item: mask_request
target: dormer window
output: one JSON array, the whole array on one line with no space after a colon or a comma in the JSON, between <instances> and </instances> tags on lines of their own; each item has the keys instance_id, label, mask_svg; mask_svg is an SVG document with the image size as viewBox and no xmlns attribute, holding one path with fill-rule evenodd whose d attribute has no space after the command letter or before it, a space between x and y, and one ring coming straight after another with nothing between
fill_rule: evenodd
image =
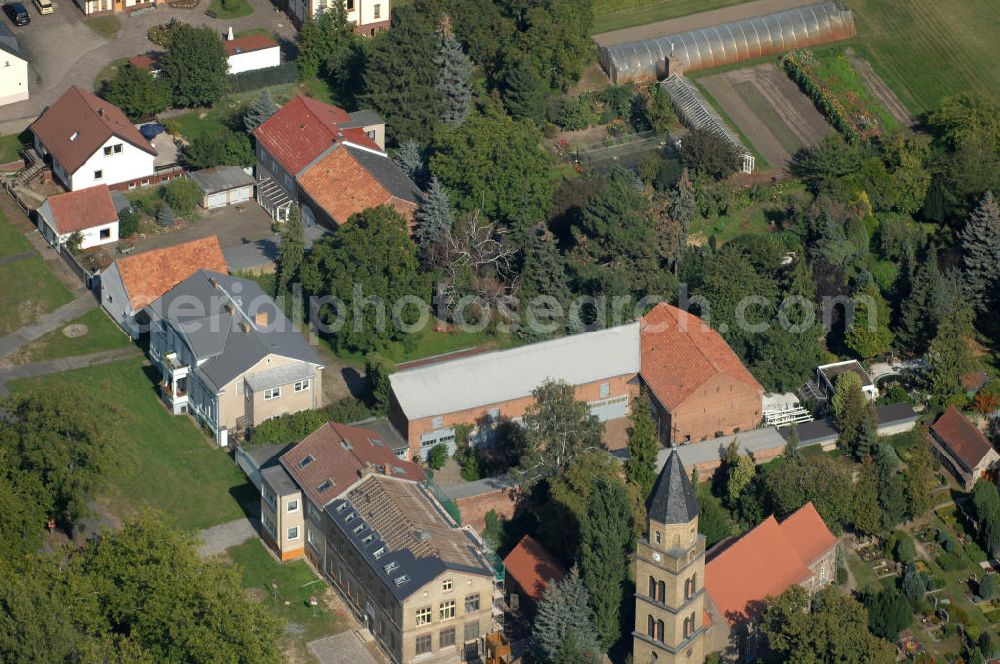
<instances>
[{"instance_id":1,"label":"dormer window","mask_svg":"<svg viewBox=\"0 0 1000 664\"><path fill-rule=\"evenodd\" d=\"M398 569L399 565L397 561L392 561L385 565L384 569L386 573L390 573L395 570Z\"/></svg>"},{"instance_id":2,"label":"dormer window","mask_svg":"<svg viewBox=\"0 0 1000 664\"><path fill-rule=\"evenodd\" d=\"M376 560L380 558L384 555L386 551L385 547L380 547L374 551L372 555Z\"/></svg>"}]
</instances>

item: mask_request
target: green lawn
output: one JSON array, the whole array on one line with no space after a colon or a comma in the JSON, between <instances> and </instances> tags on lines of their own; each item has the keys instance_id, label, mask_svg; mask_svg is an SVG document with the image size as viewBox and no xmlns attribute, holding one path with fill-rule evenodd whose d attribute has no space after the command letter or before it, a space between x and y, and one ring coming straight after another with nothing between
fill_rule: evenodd
<instances>
[{"instance_id":1,"label":"green lawn","mask_svg":"<svg viewBox=\"0 0 1000 664\"><path fill-rule=\"evenodd\" d=\"M6 136L0 136L0 165L20 159L19 152L22 146L22 142L19 135L10 135Z\"/></svg>"},{"instance_id":2,"label":"green lawn","mask_svg":"<svg viewBox=\"0 0 1000 664\"><path fill-rule=\"evenodd\" d=\"M14 381L9 384L12 391L43 390L56 385L68 386L80 395L80 407L106 413L109 408L116 408L115 415L106 415L108 427L121 437L120 460L107 475L108 486L101 496L117 516L125 517L144 507L161 510L170 524L182 529L199 529L244 517L240 504L255 500L255 490L224 450L215 448L187 416L172 416L162 404L142 358L106 364L84 369Z\"/></svg>"},{"instance_id":3,"label":"green lawn","mask_svg":"<svg viewBox=\"0 0 1000 664\"><path fill-rule=\"evenodd\" d=\"M302 650L307 642L343 631L348 625L325 606L322 600L326 594L334 592L325 581L316 576L305 561L298 561L281 564L274 559L259 539L255 538L243 544L228 549L227 554L240 568L243 586L255 596L260 597L264 605L288 625L293 624L301 627L301 632L297 629L293 630L295 640ZM314 611L309 602L314 595L320 603ZM277 582L277 602L271 582Z\"/></svg>"},{"instance_id":4,"label":"green lawn","mask_svg":"<svg viewBox=\"0 0 1000 664\"><path fill-rule=\"evenodd\" d=\"M741 4L746 0L664 0L650 3L644 0L598 0L595 4L595 17L591 33L596 34L680 17L733 5Z\"/></svg>"},{"instance_id":5,"label":"green lawn","mask_svg":"<svg viewBox=\"0 0 1000 664\"><path fill-rule=\"evenodd\" d=\"M232 19L247 16L253 13L253 8L247 0L212 0L208 13L212 16L222 19Z\"/></svg>"},{"instance_id":6,"label":"green lawn","mask_svg":"<svg viewBox=\"0 0 1000 664\"><path fill-rule=\"evenodd\" d=\"M771 232L772 227L765 213L766 205L753 205L746 208L733 211L730 215L722 215L708 219L698 217L691 221L690 234L700 233L704 235L706 240L714 235L719 246L740 235L749 234L761 234Z\"/></svg>"},{"instance_id":7,"label":"green lawn","mask_svg":"<svg viewBox=\"0 0 1000 664\"><path fill-rule=\"evenodd\" d=\"M0 281L4 286L0 290L0 334L5 334L36 321L40 316L53 311L59 307L72 301L73 297L69 289L53 274L40 256L34 255L30 257L0 266Z\"/></svg>"},{"instance_id":8,"label":"green lawn","mask_svg":"<svg viewBox=\"0 0 1000 664\"><path fill-rule=\"evenodd\" d=\"M114 39L120 29L121 25L119 19L113 15L106 15L89 18L84 20L87 27L100 36L109 40Z\"/></svg>"},{"instance_id":9,"label":"green lawn","mask_svg":"<svg viewBox=\"0 0 1000 664\"><path fill-rule=\"evenodd\" d=\"M416 336L416 341L406 345L399 342L392 342L381 354L393 362L398 363L421 359L468 348L483 346L496 349L516 345L518 340L513 334L493 335L483 332L469 332L455 331L440 333L434 331L433 320ZM364 364L364 355L360 353L336 352L331 346L331 351L346 362L358 366Z\"/></svg>"},{"instance_id":10,"label":"green lawn","mask_svg":"<svg viewBox=\"0 0 1000 664\"><path fill-rule=\"evenodd\" d=\"M833 49L814 50L815 62L809 66L811 74L840 101L846 113L855 123L859 123L859 118L866 112L876 117L881 128L887 131L898 127L898 123L879 100L872 94L845 53L843 48L831 48ZM863 131L865 127L859 126L859 130Z\"/></svg>"},{"instance_id":11,"label":"green lawn","mask_svg":"<svg viewBox=\"0 0 1000 664\"><path fill-rule=\"evenodd\" d=\"M879 582L872 568L866 563L853 551L846 551L845 556L847 565L856 582L856 586L859 591L867 587L877 587Z\"/></svg>"},{"instance_id":12,"label":"green lawn","mask_svg":"<svg viewBox=\"0 0 1000 664\"><path fill-rule=\"evenodd\" d=\"M957 0L953 2L934 0L908 0L904 2L885 0L851 0L848 4L855 14L858 35L856 48L868 58L876 71L896 93L911 112L917 114L936 108L943 97L969 92L982 94L1000 103L1000 51L996 47L996 36L1000 30L1000 17L995 0Z\"/></svg>"},{"instance_id":13,"label":"green lawn","mask_svg":"<svg viewBox=\"0 0 1000 664\"><path fill-rule=\"evenodd\" d=\"M33 246L20 229L10 222L6 216L0 211L0 258L33 251Z\"/></svg>"},{"instance_id":14,"label":"green lawn","mask_svg":"<svg viewBox=\"0 0 1000 664\"><path fill-rule=\"evenodd\" d=\"M130 339L108 316L99 306L63 327L47 334L23 348L18 353L19 359L28 363L82 355L128 347L132 344ZM87 333L78 337L68 337L64 332L67 326L81 324L87 327Z\"/></svg>"},{"instance_id":15,"label":"green lawn","mask_svg":"<svg viewBox=\"0 0 1000 664\"><path fill-rule=\"evenodd\" d=\"M274 32L268 28L260 27L256 27L235 32L233 37L238 38L254 35L262 35L270 37L274 37Z\"/></svg>"}]
</instances>

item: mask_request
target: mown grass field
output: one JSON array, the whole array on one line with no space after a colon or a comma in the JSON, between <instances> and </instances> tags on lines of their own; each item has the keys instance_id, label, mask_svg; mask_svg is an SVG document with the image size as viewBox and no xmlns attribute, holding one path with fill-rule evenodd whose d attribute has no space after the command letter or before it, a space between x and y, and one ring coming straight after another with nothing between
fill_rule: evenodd
<instances>
[{"instance_id":1,"label":"mown grass field","mask_svg":"<svg viewBox=\"0 0 1000 664\"><path fill-rule=\"evenodd\" d=\"M596 34L671 19L720 8L741 4L745 0L661 0L657 2L645 2L641 0L598 0L595 4L595 16L591 33Z\"/></svg>"},{"instance_id":2,"label":"mown grass field","mask_svg":"<svg viewBox=\"0 0 1000 664\"><path fill-rule=\"evenodd\" d=\"M0 334L6 334L34 322L41 316L52 311L69 302L73 299L72 293L49 269L44 260L38 254L0 266L0 283L5 284L0 290Z\"/></svg>"},{"instance_id":3,"label":"mown grass field","mask_svg":"<svg viewBox=\"0 0 1000 664\"><path fill-rule=\"evenodd\" d=\"M58 385L67 386L80 395L79 407L94 410L106 418L108 426L120 439L117 462L106 477L107 487L99 498L119 517L126 517L144 507L160 510L170 524L184 530L200 529L244 517L240 505L260 496L224 450L214 448L188 416L172 416L162 404L142 358L138 358L72 371L9 382L11 391L45 390Z\"/></svg>"},{"instance_id":4,"label":"mown grass field","mask_svg":"<svg viewBox=\"0 0 1000 664\"><path fill-rule=\"evenodd\" d=\"M21 349L17 355L17 359L25 363L37 362L107 351L130 346L131 342L127 335L119 328L101 308L96 308L79 317L68 324L45 335ZM85 325L88 331L81 336L69 337L63 331L70 325Z\"/></svg>"}]
</instances>

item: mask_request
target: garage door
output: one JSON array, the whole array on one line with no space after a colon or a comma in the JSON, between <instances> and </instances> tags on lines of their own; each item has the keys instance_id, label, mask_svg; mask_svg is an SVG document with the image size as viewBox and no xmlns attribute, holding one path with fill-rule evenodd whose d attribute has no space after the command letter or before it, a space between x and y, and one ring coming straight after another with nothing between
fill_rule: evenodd
<instances>
[{"instance_id":1,"label":"garage door","mask_svg":"<svg viewBox=\"0 0 1000 664\"><path fill-rule=\"evenodd\" d=\"M229 201L231 205L248 201L251 198L252 186L246 186L231 191Z\"/></svg>"},{"instance_id":2,"label":"garage door","mask_svg":"<svg viewBox=\"0 0 1000 664\"><path fill-rule=\"evenodd\" d=\"M614 397L595 402L588 403L591 413L598 417L599 420L604 421L626 417L628 414L628 399L627 395Z\"/></svg>"},{"instance_id":3,"label":"garage door","mask_svg":"<svg viewBox=\"0 0 1000 664\"><path fill-rule=\"evenodd\" d=\"M207 197L207 208L212 209L227 206L227 192L218 192L220 193L209 194Z\"/></svg>"}]
</instances>

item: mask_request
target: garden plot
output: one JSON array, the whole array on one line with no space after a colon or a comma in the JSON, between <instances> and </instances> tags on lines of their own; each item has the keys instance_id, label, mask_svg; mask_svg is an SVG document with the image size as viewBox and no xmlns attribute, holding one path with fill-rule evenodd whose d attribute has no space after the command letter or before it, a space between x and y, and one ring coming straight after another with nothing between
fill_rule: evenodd
<instances>
[{"instance_id":1,"label":"garden plot","mask_svg":"<svg viewBox=\"0 0 1000 664\"><path fill-rule=\"evenodd\" d=\"M770 62L750 67L699 77L698 82L724 113L772 166L779 167L787 162L793 154L801 148L814 146L833 129L811 102L776 64Z\"/></svg>"}]
</instances>

